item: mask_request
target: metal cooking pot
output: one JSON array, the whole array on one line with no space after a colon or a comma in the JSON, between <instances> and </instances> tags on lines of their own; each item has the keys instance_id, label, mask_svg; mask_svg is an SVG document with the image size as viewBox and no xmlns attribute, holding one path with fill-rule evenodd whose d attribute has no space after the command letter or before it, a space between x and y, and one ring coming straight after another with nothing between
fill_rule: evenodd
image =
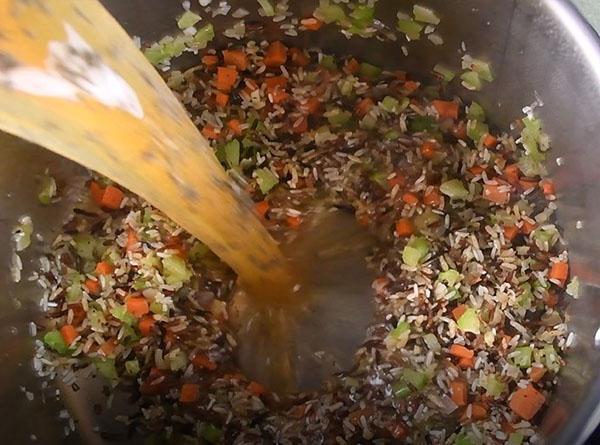
<instances>
[{"instance_id":1,"label":"metal cooking pot","mask_svg":"<svg viewBox=\"0 0 600 445\"><path fill-rule=\"evenodd\" d=\"M425 76L437 62L459 67L461 41L472 56L489 59L497 79L477 96L495 124L504 128L521 115L521 108L540 97L545 105L538 111L554 143L548 167L555 179L559 192L559 221L569 246L573 274L580 277L583 285L581 297L570 306L570 327L577 335L562 372L558 391L551 403L542 428L550 444L574 444L583 442L600 420L600 302L597 288L600 284L600 238L596 236L600 227L599 185L600 153L595 146L600 125L600 45L599 38L567 0L420 0L419 4L433 7L443 19L438 29L446 44L436 47L426 39L418 42L380 42L373 39L347 38L329 28L296 38L282 36L301 45L317 45L329 52L355 55L369 62L391 68L399 68ZM63 383L59 398L54 387L41 390L41 382L34 376L31 365L34 341L28 333L28 321L43 318L38 308L39 289L25 278L36 268L43 241L37 241L23 257L25 279L18 285L12 284L8 270L11 248L10 233L18 217L24 214L32 215L35 230L46 240L52 240L70 206L69 191L77 191L87 175L82 168L45 150L0 133L0 420L0 436L6 444L21 444L36 440L40 443L101 443L105 438L91 432L97 424L107 429L106 420L118 413L116 409L106 411L101 418L92 413L94 403L103 403L97 387L76 392ZM132 35L141 36L143 41L153 41L176 29L174 18L181 13L181 1L175 0L103 0L106 6ZM47 167L58 178L64 201L43 209L37 202L37 181ZM411 6L395 0L379 0L376 16L393 28L397 9L407 9ZM291 0L291 9L299 16L309 16L317 2ZM59 415L64 403L79 425L78 431L65 438L64 431L70 422ZM229 0L233 7L244 6L251 11L256 11L256 0ZM233 23L234 19L218 17L214 22L218 33ZM264 28L265 38L282 37L276 26ZM410 54L404 56L400 45L406 45ZM468 100L470 95L461 88L458 92ZM226 38L216 43L226 45Z\"/></svg>"}]
</instances>

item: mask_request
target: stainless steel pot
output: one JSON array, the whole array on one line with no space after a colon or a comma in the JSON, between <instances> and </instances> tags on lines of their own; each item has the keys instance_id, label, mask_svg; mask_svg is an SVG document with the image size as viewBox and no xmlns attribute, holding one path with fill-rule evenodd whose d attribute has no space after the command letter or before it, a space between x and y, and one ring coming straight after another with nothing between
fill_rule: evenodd
<instances>
[{"instance_id":1,"label":"stainless steel pot","mask_svg":"<svg viewBox=\"0 0 600 445\"><path fill-rule=\"evenodd\" d=\"M351 53L373 63L426 75L435 63L442 61L450 66L458 66L462 41L470 54L491 60L497 80L477 96L498 126L506 126L521 114L521 108L539 96L545 104L539 111L554 146L548 166L556 181L559 192L559 220L570 248L572 272L582 278L582 297L570 306L570 327L576 334L574 345L567 358L567 366L562 370L558 393L551 402L543 427L549 444L580 444L600 421L600 306L598 287L600 283L600 239L595 234L600 225L600 152L597 148L597 133L600 128L600 44L597 36L567 0L422 0L417 3L435 8L442 18L439 30L445 41L444 46L435 46L427 41L408 43L409 55L405 57L399 47L407 42L386 43L356 38L348 40L339 33L328 30L299 37L297 44L321 46L324 50L340 54ZM77 189L86 177L83 169L53 154L4 134L0 134L0 429L3 444L28 444L34 438L43 444L100 442L90 430L104 420L91 414L94 401L102 401L97 392L75 392L69 387L62 387L62 402L58 402L54 390L46 390L44 398L38 392L40 385L30 366L34 340L28 335L28 321L41 317L37 307L39 288L25 280L17 285L11 283L8 267L11 247L10 232L18 217L24 214L32 215L36 231L48 240L57 232L69 206L68 197L55 207L43 208L37 203L37 181L47 167L57 177L63 190ZM130 33L150 42L172 31L175 27L173 18L182 12L180 0L104 0L105 4ZM390 26L394 25L396 10L408 7L405 2L379 0L376 13ZM82 428L67 438L62 437L65 421L58 418L63 401ZM37 267L36 258L44 243L38 241L24 257L24 278ZM300 16L308 16L316 6L314 1L291 0L292 8ZM234 7L243 6L252 11L257 8L254 0L229 1ZM218 31L232 25L233 19L220 17L214 22ZM278 30L265 29L265 37L278 36ZM103 418L109 418L117 413L109 411ZM31 402L28 390L36 395Z\"/></svg>"}]
</instances>

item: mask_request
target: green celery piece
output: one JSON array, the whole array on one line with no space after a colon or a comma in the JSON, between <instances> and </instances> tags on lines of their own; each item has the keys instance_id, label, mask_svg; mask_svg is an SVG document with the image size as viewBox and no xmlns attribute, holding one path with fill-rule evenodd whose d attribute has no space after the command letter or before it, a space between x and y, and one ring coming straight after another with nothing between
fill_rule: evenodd
<instances>
[{"instance_id":1,"label":"green celery piece","mask_svg":"<svg viewBox=\"0 0 600 445\"><path fill-rule=\"evenodd\" d=\"M133 359L125 362L125 366L126 374L130 376L136 376L140 371L140 365L137 359Z\"/></svg>"},{"instance_id":2,"label":"green celery piece","mask_svg":"<svg viewBox=\"0 0 600 445\"><path fill-rule=\"evenodd\" d=\"M329 3L321 0L320 6L314 11L314 17L327 24L334 23L341 23L347 20L345 11L341 6Z\"/></svg>"},{"instance_id":3,"label":"green celery piece","mask_svg":"<svg viewBox=\"0 0 600 445\"><path fill-rule=\"evenodd\" d=\"M199 29L195 35L193 36L192 40L187 43L191 48L198 49L205 49L209 42L213 40L215 36L214 28L212 24L208 24L203 27Z\"/></svg>"},{"instance_id":4,"label":"green celery piece","mask_svg":"<svg viewBox=\"0 0 600 445\"><path fill-rule=\"evenodd\" d=\"M267 168L263 168L255 170L258 185L262 193L266 194L274 187L279 183L279 180L271 170Z\"/></svg>"},{"instance_id":5,"label":"green celery piece","mask_svg":"<svg viewBox=\"0 0 600 445\"><path fill-rule=\"evenodd\" d=\"M473 71L467 71L462 73L460 77L462 81L462 85L469 90L474 91L480 91L482 88L482 82L480 77L478 73Z\"/></svg>"},{"instance_id":6,"label":"green celery piece","mask_svg":"<svg viewBox=\"0 0 600 445\"><path fill-rule=\"evenodd\" d=\"M355 9L349 14L352 20L352 24L360 30L368 27L372 24L375 15L375 11L374 7L370 7L366 5L357 5Z\"/></svg>"},{"instance_id":7,"label":"green celery piece","mask_svg":"<svg viewBox=\"0 0 600 445\"><path fill-rule=\"evenodd\" d=\"M466 332L470 332L476 334L480 334L480 321L477 312L474 308L467 308L465 311L457 321L457 325L462 331Z\"/></svg>"},{"instance_id":8,"label":"green celery piece","mask_svg":"<svg viewBox=\"0 0 600 445\"><path fill-rule=\"evenodd\" d=\"M233 168L239 166L240 158L240 144L237 139L233 139L225 144L224 149L225 155L225 159L230 168Z\"/></svg>"},{"instance_id":9,"label":"green celery piece","mask_svg":"<svg viewBox=\"0 0 600 445\"><path fill-rule=\"evenodd\" d=\"M437 25L441 22L439 18L432 9L428 8L418 5L413 5L413 14L416 21L430 24Z\"/></svg>"},{"instance_id":10,"label":"green celery piece","mask_svg":"<svg viewBox=\"0 0 600 445\"><path fill-rule=\"evenodd\" d=\"M481 79L487 82L493 82L493 75L491 69L490 64L479 59L472 59L470 69L474 72L476 72Z\"/></svg>"},{"instance_id":11,"label":"green celery piece","mask_svg":"<svg viewBox=\"0 0 600 445\"><path fill-rule=\"evenodd\" d=\"M476 145L479 144L483 136L489 133L489 129L488 125L482 122L475 120L468 120L467 125L467 134L473 141Z\"/></svg>"},{"instance_id":12,"label":"green celery piece","mask_svg":"<svg viewBox=\"0 0 600 445\"><path fill-rule=\"evenodd\" d=\"M517 366L524 369L531 367L532 357L532 349L529 345L515 348L515 354L512 358L513 363Z\"/></svg>"},{"instance_id":13,"label":"green celery piece","mask_svg":"<svg viewBox=\"0 0 600 445\"><path fill-rule=\"evenodd\" d=\"M320 65L325 68L329 70L333 71L337 70L337 65L334 57L330 55L323 55L320 62Z\"/></svg>"},{"instance_id":14,"label":"green celery piece","mask_svg":"<svg viewBox=\"0 0 600 445\"><path fill-rule=\"evenodd\" d=\"M77 234L73 236L73 240L75 244L75 249L78 255L82 258L86 260L94 260L99 249L98 244L99 244L99 240L91 235L87 234Z\"/></svg>"},{"instance_id":15,"label":"green celery piece","mask_svg":"<svg viewBox=\"0 0 600 445\"><path fill-rule=\"evenodd\" d=\"M469 107L467 109L467 117L472 120L477 120L483 122L485 121L486 117L485 111L484 110L482 106L478 103L474 101L473 101Z\"/></svg>"},{"instance_id":16,"label":"green celery piece","mask_svg":"<svg viewBox=\"0 0 600 445\"><path fill-rule=\"evenodd\" d=\"M491 374L486 377L484 385L483 385L486 390L486 394L492 397L499 397L506 389L506 384L499 380L497 376Z\"/></svg>"},{"instance_id":17,"label":"green celery piece","mask_svg":"<svg viewBox=\"0 0 600 445\"><path fill-rule=\"evenodd\" d=\"M378 77L381 73L382 69L374 65L364 62L360 64L359 71L360 75L368 79L374 79Z\"/></svg>"},{"instance_id":18,"label":"green celery piece","mask_svg":"<svg viewBox=\"0 0 600 445\"><path fill-rule=\"evenodd\" d=\"M508 445L521 445L524 439L524 435L518 432L514 432L509 435L508 441Z\"/></svg>"},{"instance_id":19,"label":"green celery piece","mask_svg":"<svg viewBox=\"0 0 600 445\"><path fill-rule=\"evenodd\" d=\"M275 15L275 10L272 4L269 0L257 0L260 6L264 12L264 16L269 17L271 17Z\"/></svg>"},{"instance_id":20,"label":"green celery piece","mask_svg":"<svg viewBox=\"0 0 600 445\"><path fill-rule=\"evenodd\" d=\"M404 334L409 333L410 333L410 323L409 323L405 321L398 323L397 327L392 330L388 335L395 338L398 338Z\"/></svg>"},{"instance_id":21,"label":"green celery piece","mask_svg":"<svg viewBox=\"0 0 600 445\"><path fill-rule=\"evenodd\" d=\"M100 375L109 380L118 380L119 376L115 366L115 362L114 359L95 359L93 362Z\"/></svg>"},{"instance_id":22,"label":"green celery piece","mask_svg":"<svg viewBox=\"0 0 600 445\"><path fill-rule=\"evenodd\" d=\"M395 98L390 96L385 96L383 100L380 103L380 108L390 113L397 114L404 110L408 106L409 102L409 98L402 98L402 102Z\"/></svg>"},{"instance_id":23,"label":"green celery piece","mask_svg":"<svg viewBox=\"0 0 600 445\"><path fill-rule=\"evenodd\" d=\"M423 339L429 349L434 352L440 352L441 350L441 346L435 334L431 333L428 333L423 336Z\"/></svg>"},{"instance_id":24,"label":"green celery piece","mask_svg":"<svg viewBox=\"0 0 600 445\"><path fill-rule=\"evenodd\" d=\"M570 281L566 288L566 293L574 298L578 298L580 295L581 286L580 283L578 276L574 276Z\"/></svg>"},{"instance_id":25,"label":"green celery piece","mask_svg":"<svg viewBox=\"0 0 600 445\"><path fill-rule=\"evenodd\" d=\"M181 350L177 350L168 354L169 367L172 371L176 371L180 370L185 369L188 363L187 357L186 353Z\"/></svg>"},{"instance_id":26,"label":"green celery piece","mask_svg":"<svg viewBox=\"0 0 600 445\"><path fill-rule=\"evenodd\" d=\"M41 178L40 190L38 194L38 200L41 204L45 205L49 205L57 193L57 187L55 179L47 174L46 174Z\"/></svg>"},{"instance_id":27,"label":"green celery piece","mask_svg":"<svg viewBox=\"0 0 600 445\"><path fill-rule=\"evenodd\" d=\"M456 77L456 73L452 70L443 65L438 63L434 66L433 71L441 76L444 81L446 82L450 82Z\"/></svg>"},{"instance_id":28,"label":"green celery piece","mask_svg":"<svg viewBox=\"0 0 600 445\"><path fill-rule=\"evenodd\" d=\"M176 255L173 255L162 259L163 271L163 275L167 284L173 285L188 282L191 278L193 273L192 272L187 265L184 259Z\"/></svg>"},{"instance_id":29,"label":"green celery piece","mask_svg":"<svg viewBox=\"0 0 600 445\"><path fill-rule=\"evenodd\" d=\"M442 183L440 187L440 191L452 199L462 200L466 199L469 195L469 191L466 189L461 180L457 179L452 179Z\"/></svg>"},{"instance_id":30,"label":"green celery piece","mask_svg":"<svg viewBox=\"0 0 600 445\"><path fill-rule=\"evenodd\" d=\"M431 116L417 116L408 122L408 127L412 133L431 132L437 128L436 120Z\"/></svg>"},{"instance_id":31,"label":"green celery piece","mask_svg":"<svg viewBox=\"0 0 600 445\"><path fill-rule=\"evenodd\" d=\"M128 312L125 305L117 304L112 308L110 312L112 316L126 325L131 326L137 322L136 318Z\"/></svg>"},{"instance_id":32,"label":"green celery piece","mask_svg":"<svg viewBox=\"0 0 600 445\"><path fill-rule=\"evenodd\" d=\"M377 124L377 118L374 114L369 113L363 117L360 122L360 127L366 129L371 130L375 128Z\"/></svg>"},{"instance_id":33,"label":"green celery piece","mask_svg":"<svg viewBox=\"0 0 600 445\"><path fill-rule=\"evenodd\" d=\"M61 334L58 330L51 330L46 333L43 338L43 341L49 348L62 355L65 355L68 351L68 346L64 340Z\"/></svg>"},{"instance_id":34,"label":"green celery piece","mask_svg":"<svg viewBox=\"0 0 600 445\"><path fill-rule=\"evenodd\" d=\"M197 240L193 244L188 253L188 258L193 262L198 262L210 251L208 247L203 243Z\"/></svg>"},{"instance_id":35,"label":"green celery piece","mask_svg":"<svg viewBox=\"0 0 600 445\"><path fill-rule=\"evenodd\" d=\"M394 140L398 139L401 135L401 133L396 130L389 130L385 132L383 136L386 140Z\"/></svg>"},{"instance_id":36,"label":"green celery piece","mask_svg":"<svg viewBox=\"0 0 600 445\"><path fill-rule=\"evenodd\" d=\"M210 423L203 423L201 426L201 435L203 439L212 444L216 444L221 442L223 435L222 430Z\"/></svg>"},{"instance_id":37,"label":"green celery piece","mask_svg":"<svg viewBox=\"0 0 600 445\"><path fill-rule=\"evenodd\" d=\"M427 374L423 372L413 370L407 368L402 371L402 376L405 381L411 385L417 390L422 390L427 385L429 380Z\"/></svg>"},{"instance_id":38,"label":"green celery piece","mask_svg":"<svg viewBox=\"0 0 600 445\"><path fill-rule=\"evenodd\" d=\"M177 24L179 29L183 30L195 25L195 24L201 20L201 16L193 12L188 10L178 19Z\"/></svg>"},{"instance_id":39,"label":"green celery piece","mask_svg":"<svg viewBox=\"0 0 600 445\"><path fill-rule=\"evenodd\" d=\"M404 248L402 256L404 263L410 266L415 267L419 265L429 252L431 246L427 239L423 237L412 237Z\"/></svg>"},{"instance_id":40,"label":"green celery piece","mask_svg":"<svg viewBox=\"0 0 600 445\"><path fill-rule=\"evenodd\" d=\"M352 117L352 113L348 111L338 108L334 108L324 114L330 124L334 127L342 127L346 125L350 121Z\"/></svg>"},{"instance_id":41,"label":"green celery piece","mask_svg":"<svg viewBox=\"0 0 600 445\"><path fill-rule=\"evenodd\" d=\"M405 398L412 392L411 390L404 381L401 380L396 382L392 385L392 393L396 398L401 399Z\"/></svg>"},{"instance_id":42,"label":"green celery piece","mask_svg":"<svg viewBox=\"0 0 600 445\"><path fill-rule=\"evenodd\" d=\"M453 287L460 282L462 278L461 274L457 271L453 269L449 269L446 271L440 272L438 276L438 280L446 284L451 287Z\"/></svg>"},{"instance_id":43,"label":"green celery piece","mask_svg":"<svg viewBox=\"0 0 600 445\"><path fill-rule=\"evenodd\" d=\"M75 283L67 287L66 292L66 296L67 302L72 303L78 301L82 298L83 294L82 288L80 283Z\"/></svg>"},{"instance_id":44,"label":"green celery piece","mask_svg":"<svg viewBox=\"0 0 600 445\"><path fill-rule=\"evenodd\" d=\"M466 433L462 432L455 438L454 445L474 445L473 441L471 439Z\"/></svg>"},{"instance_id":45,"label":"green celery piece","mask_svg":"<svg viewBox=\"0 0 600 445\"><path fill-rule=\"evenodd\" d=\"M545 366L550 370L556 373L560 370L561 365L560 358L558 354L552 345L548 344L542 350L545 360Z\"/></svg>"},{"instance_id":46,"label":"green celery piece","mask_svg":"<svg viewBox=\"0 0 600 445\"><path fill-rule=\"evenodd\" d=\"M518 305L523 308L527 309L531 309L531 303L534 297L532 291L532 287L530 283L526 282L527 283L522 283L519 287L521 293L517 301Z\"/></svg>"},{"instance_id":47,"label":"green celery piece","mask_svg":"<svg viewBox=\"0 0 600 445\"><path fill-rule=\"evenodd\" d=\"M162 303L154 302L152 302L149 307L150 311L155 314L164 315L166 315L167 311L165 311L164 306Z\"/></svg>"},{"instance_id":48,"label":"green celery piece","mask_svg":"<svg viewBox=\"0 0 600 445\"><path fill-rule=\"evenodd\" d=\"M411 40L419 40L421 37L420 33L424 27L423 25L409 18L408 19L400 18L397 22L397 27L396 25L397 30L403 33Z\"/></svg>"}]
</instances>

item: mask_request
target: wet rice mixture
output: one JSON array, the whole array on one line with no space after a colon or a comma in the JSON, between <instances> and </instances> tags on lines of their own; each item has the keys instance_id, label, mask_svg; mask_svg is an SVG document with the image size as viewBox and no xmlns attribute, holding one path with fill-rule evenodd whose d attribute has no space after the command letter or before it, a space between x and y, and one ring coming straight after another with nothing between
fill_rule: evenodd
<instances>
[{"instance_id":1,"label":"wet rice mixture","mask_svg":"<svg viewBox=\"0 0 600 445\"><path fill-rule=\"evenodd\" d=\"M96 177L42 264L47 324L37 343L35 366L40 376L63 378L70 370L88 367L114 388L129 388L140 410L134 416L117 418L157 443L362 443L446 443L460 445L534 442L539 439L536 428L555 385L568 339L562 291L568 281L568 257L553 219L555 190L540 164L549 141L531 112L505 132L488 127L483 107L448 95L444 78L424 84L401 71L388 72L353 58L337 58L275 42L249 43L221 51L208 50L199 65L185 72L171 71L164 75L226 168L248 189L266 226L280 239L298 231L314 211L314 196L326 196L337 205L352 209L359 223L378 237L379 246L367 260L377 276L372 286L378 312L356 356L355 368L332 377L319 392L279 396L241 374L233 360L236 343L228 328L226 307L235 279L234 273L204 246L147 203L101 177Z\"/></svg>"}]
</instances>

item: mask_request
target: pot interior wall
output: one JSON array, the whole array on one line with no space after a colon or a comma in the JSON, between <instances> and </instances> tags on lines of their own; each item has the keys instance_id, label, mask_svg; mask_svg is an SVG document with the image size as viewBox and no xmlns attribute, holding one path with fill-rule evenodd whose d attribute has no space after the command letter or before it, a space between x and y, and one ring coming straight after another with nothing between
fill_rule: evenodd
<instances>
[{"instance_id":1,"label":"pot interior wall","mask_svg":"<svg viewBox=\"0 0 600 445\"><path fill-rule=\"evenodd\" d=\"M336 54L352 54L366 61L388 68L400 68L426 78L437 61L458 69L461 55L459 49L463 41L469 55L489 59L497 79L477 96L498 126L505 126L521 116L521 108L540 97L546 105L538 111L554 143L548 166L560 191L558 217L569 245L573 275L579 275L583 284L581 298L570 307L570 327L577 335L561 377L559 389L546 416L544 430L550 435L548 443L577 443L600 418L594 411L600 399L599 359L597 331L600 326L600 301L597 288L600 284L600 239L595 235L600 222L599 187L600 153L595 145L597 130L600 126L600 54L595 34L581 22L574 10L563 1L423 0L418 3L433 7L443 19L438 29L445 41L444 46L435 46L425 39L419 42L380 42L373 39L346 38L341 34L327 29L294 39L280 34L277 27L266 27L261 36L282 38L297 45L314 45ZM0 262L0 351L3 365L0 369L0 415L5 421L0 423L0 437L5 437L8 443L26 443L32 433L43 443L66 443L99 442L97 435L75 433L66 439L62 438L64 422L56 420L60 405L51 391L46 391L47 399L44 404L40 396L29 402L21 388L33 391L40 386L31 369L32 339L27 334L28 321L41 317L36 304L40 291L35 285L26 281L18 285L11 284L7 268L10 258L10 232L19 215L33 215L35 229L48 241L60 226L69 206L69 198L64 198L60 205L43 208L37 204L37 180L48 167L65 190L79 190L87 175L83 169L48 152L0 133ZM179 0L103 0L105 4L129 32L150 43L175 29L173 18L182 13ZM102 420L90 415L91 400L102 401L100 395L63 388L63 398L81 422L90 422L82 431L89 431ZM389 26L393 27L399 2L392 0L379 0L376 13ZM35 269L43 243L37 243L24 257L24 278ZM310 16L316 2L291 0L292 8L298 16ZM214 21L218 34L235 20L218 16ZM234 7L243 6L252 12L257 8L254 0L229 1ZM461 88L455 91L468 101L473 96ZM182 63L193 64L197 57L189 57ZM401 45L408 47L409 55L403 56ZM216 44L223 46L229 42L221 38ZM561 167L556 164L558 156L563 160Z\"/></svg>"}]
</instances>

